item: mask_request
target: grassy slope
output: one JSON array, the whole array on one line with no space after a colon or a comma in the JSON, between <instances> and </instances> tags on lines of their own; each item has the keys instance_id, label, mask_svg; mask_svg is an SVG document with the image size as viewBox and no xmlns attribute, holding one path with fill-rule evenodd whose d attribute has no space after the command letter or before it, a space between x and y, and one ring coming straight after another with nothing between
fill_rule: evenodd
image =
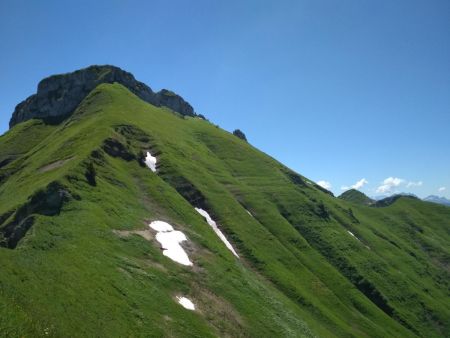
<instances>
[{"instance_id":1,"label":"grassy slope","mask_svg":"<svg viewBox=\"0 0 450 338\"><path fill-rule=\"evenodd\" d=\"M374 201L363 193L355 189L351 189L346 191L339 196L339 198L352 203L363 205L369 205L373 203Z\"/></svg>"},{"instance_id":2,"label":"grassy slope","mask_svg":"<svg viewBox=\"0 0 450 338\"><path fill-rule=\"evenodd\" d=\"M122 336L126 335L149 336L190 336L197 335L298 336L315 334L321 336L439 336L446 332L445 319L449 317L448 294L448 236L450 209L421 202L400 199L390 207L373 209L336 199L297 179L295 185L283 166L236 137L200 119L181 119L171 112L145 104L119 85L100 85L82 104L75 115L64 125L49 127L34 122L35 144L20 148L22 156L2 169L22 168L0 183L0 215L24 203L33 192L58 179L75 195L58 216L38 216L33 227L15 250L0 248L0 327L8 336L44 335L46 329L54 336ZM166 219L190 238L189 248L195 269L181 267L163 256L154 240L149 242L137 235L120 235L112 230L146 229L145 220ZM133 125L149 135L149 140L130 140L130 147L136 152L150 147L161 153L159 174L155 175L138 163L108 156L92 159L91 152L110 136L126 142L126 138L113 131L118 125ZM192 207L174 188L180 189L180 178L191 183L205 197L208 210L217 220L242 257L240 262L233 257ZM0 139L0 156L23 140L21 123ZM178 293L188 295L200 307L198 312L187 312L173 300ZM88 160L94 164L97 172L97 187L87 184L84 174ZM388 315L365 296L357 287L377 296ZM61 166L44 172L38 169L56 161L70 159ZM347 229L355 233L361 242L349 235Z\"/></svg>"}]
</instances>

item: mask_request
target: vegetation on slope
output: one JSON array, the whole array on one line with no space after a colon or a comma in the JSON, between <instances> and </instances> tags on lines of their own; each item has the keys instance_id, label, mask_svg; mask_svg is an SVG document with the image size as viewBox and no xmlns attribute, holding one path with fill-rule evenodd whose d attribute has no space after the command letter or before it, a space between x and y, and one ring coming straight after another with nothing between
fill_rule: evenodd
<instances>
[{"instance_id":1,"label":"vegetation on slope","mask_svg":"<svg viewBox=\"0 0 450 338\"><path fill-rule=\"evenodd\" d=\"M335 198L242 140L199 118L182 118L166 109L155 107L140 100L119 84L102 84L81 103L74 115L60 125L50 126L34 121L18 125L0 138L0 156L16 155L1 168L5 178L0 181L0 232L3 238L0 256L0 330L7 336L253 336L439 337L448 333L450 312L448 297L449 263L448 232L450 221L449 208L404 198L384 208L371 208ZM194 263L193 267L182 266L165 257L147 224L153 220L164 220L185 233L189 240L185 247ZM209 212L238 252L241 259L235 258L193 207L201 207ZM141 163L146 150L158 156L158 173L153 173ZM191 313L176 302L177 295L187 295L199 308ZM36 204L35 195L52 202L59 195L58 203ZM9 244L12 233L17 233L15 246ZM4 229L26 229L17 232Z\"/></svg>"},{"instance_id":2,"label":"vegetation on slope","mask_svg":"<svg viewBox=\"0 0 450 338\"><path fill-rule=\"evenodd\" d=\"M363 193L355 189L350 189L341 194L338 198L342 199L349 202L362 205L370 205L374 203L375 201L367 196Z\"/></svg>"}]
</instances>

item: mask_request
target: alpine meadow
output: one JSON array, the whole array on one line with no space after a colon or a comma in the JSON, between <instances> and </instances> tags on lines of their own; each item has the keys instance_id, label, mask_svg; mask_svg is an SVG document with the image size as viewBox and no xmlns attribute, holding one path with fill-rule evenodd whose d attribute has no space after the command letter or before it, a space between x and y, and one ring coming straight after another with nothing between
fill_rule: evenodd
<instances>
[{"instance_id":1,"label":"alpine meadow","mask_svg":"<svg viewBox=\"0 0 450 338\"><path fill-rule=\"evenodd\" d=\"M155 92L119 67L93 66L70 73L50 77L40 82L37 93L18 105L11 119L10 128L0 139L0 336L7 337L408 337L448 337L450 333L450 207L400 195L377 202L353 189L339 197L252 146L241 130L231 134L196 112L185 100L170 90Z\"/></svg>"}]
</instances>

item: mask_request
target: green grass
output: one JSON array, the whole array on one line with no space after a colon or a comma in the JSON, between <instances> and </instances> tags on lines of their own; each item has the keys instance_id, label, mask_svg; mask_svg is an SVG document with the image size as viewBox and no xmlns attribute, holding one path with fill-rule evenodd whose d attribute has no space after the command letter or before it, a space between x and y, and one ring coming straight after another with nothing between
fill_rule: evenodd
<instances>
[{"instance_id":1,"label":"green grass","mask_svg":"<svg viewBox=\"0 0 450 338\"><path fill-rule=\"evenodd\" d=\"M339 198L352 203L363 205L370 205L374 203L375 201L370 198L363 193L355 189L351 189L346 191L339 196Z\"/></svg>"},{"instance_id":2,"label":"green grass","mask_svg":"<svg viewBox=\"0 0 450 338\"><path fill-rule=\"evenodd\" d=\"M290 175L284 166L233 135L201 119L185 118L143 102L121 86L104 84L96 88L83 102L71 118L56 126L47 126L37 121L21 123L0 138L0 156L16 156L0 170L7 174L0 182L0 215L7 215L0 228L14 218L8 214L27 202L28 197L57 180L72 196L58 215L48 216L36 212L34 224L15 249L0 248L0 336L180 336L229 336L296 337L300 336L343 337L439 337L448 334L450 314L448 280L450 208L404 198L385 208L371 208L332 197L301 177ZM189 237L188 249L194 268L180 266L162 255L157 242L128 232L147 229L147 223L154 219L166 220ZM159 167L157 176L134 160L114 158L104 152L102 145L106 138L115 139L137 158L141 152L150 148L158 154ZM184 196L198 196L242 257L235 259ZM189 296L199 308L190 313L175 302L175 295ZM85 176L87 168L94 165L97 185L90 185ZM46 171L47 165L68 159L63 164ZM354 233L360 240L349 235L347 231Z\"/></svg>"}]
</instances>

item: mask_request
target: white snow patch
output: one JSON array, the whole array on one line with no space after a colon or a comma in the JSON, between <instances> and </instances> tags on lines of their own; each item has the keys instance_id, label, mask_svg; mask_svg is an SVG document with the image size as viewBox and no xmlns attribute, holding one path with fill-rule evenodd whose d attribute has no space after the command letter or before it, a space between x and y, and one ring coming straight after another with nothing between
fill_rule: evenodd
<instances>
[{"instance_id":1,"label":"white snow patch","mask_svg":"<svg viewBox=\"0 0 450 338\"><path fill-rule=\"evenodd\" d=\"M149 224L149 225L151 228L158 232L169 232L174 231L174 229L169 223L162 221L154 221Z\"/></svg>"},{"instance_id":2,"label":"white snow patch","mask_svg":"<svg viewBox=\"0 0 450 338\"><path fill-rule=\"evenodd\" d=\"M156 164L157 160L155 156L152 156L150 152L147 151L147 155L145 159L145 164L154 172L156 172Z\"/></svg>"},{"instance_id":3,"label":"white snow patch","mask_svg":"<svg viewBox=\"0 0 450 338\"><path fill-rule=\"evenodd\" d=\"M195 306L193 302L189 299L185 297L179 296L177 296L177 299L179 303L180 304L185 308L189 310L195 310Z\"/></svg>"},{"instance_id":4,"label":"white snow patch","mask_svg":"<svg viewBox=\"0 0 450 338\"><path fill-rule=\"evenodd\" d=\"M195 209L198 213L204 217L208 224L212 227L214 231L223 242L226 246L235 256L239 258L238 254L236 252L230 243L218 227L216 223L210 216L207 211L204 210L200 208L195 208Z\"/></svg>"},{"instance_id":5,"label":"white snow patch","mask_svg":"<svg viewBox=\"0 0 450 338\"><path fill-rule=\"evenodd\" d=\"M352 232L347 230L348 233L355 238L359 240Z\"/></svg>"},{"instance_id":6,"label":"white snow patch","mask_svg":"<svg viewBox=\"0 0 450 338\"><path fill-rule=\"evenodd\" d=\"M192 266L193 264L189 259L188 255L181 246L180 243L187 240L187 239L184 233L180 231L175 231L173 227L169 224L165 222L161 221L153 221L148 225L157 232L156 236L156 240L160 243L163 250L163 254L167 257L180 264L188 266Z\"/></svg>"},{"instance_id":7,"label":"white snow patch","mask_svg":"<svg viewBox=\"0 0 450 338\"><path fill-rule=\"evenodd\" d=\"M350 235L356 239L361 242L361 240L350 231L347 230L347 231ZM364 245L366 248L370 250L370 247L366 245Z\"/></svg>"}]
</instances>

